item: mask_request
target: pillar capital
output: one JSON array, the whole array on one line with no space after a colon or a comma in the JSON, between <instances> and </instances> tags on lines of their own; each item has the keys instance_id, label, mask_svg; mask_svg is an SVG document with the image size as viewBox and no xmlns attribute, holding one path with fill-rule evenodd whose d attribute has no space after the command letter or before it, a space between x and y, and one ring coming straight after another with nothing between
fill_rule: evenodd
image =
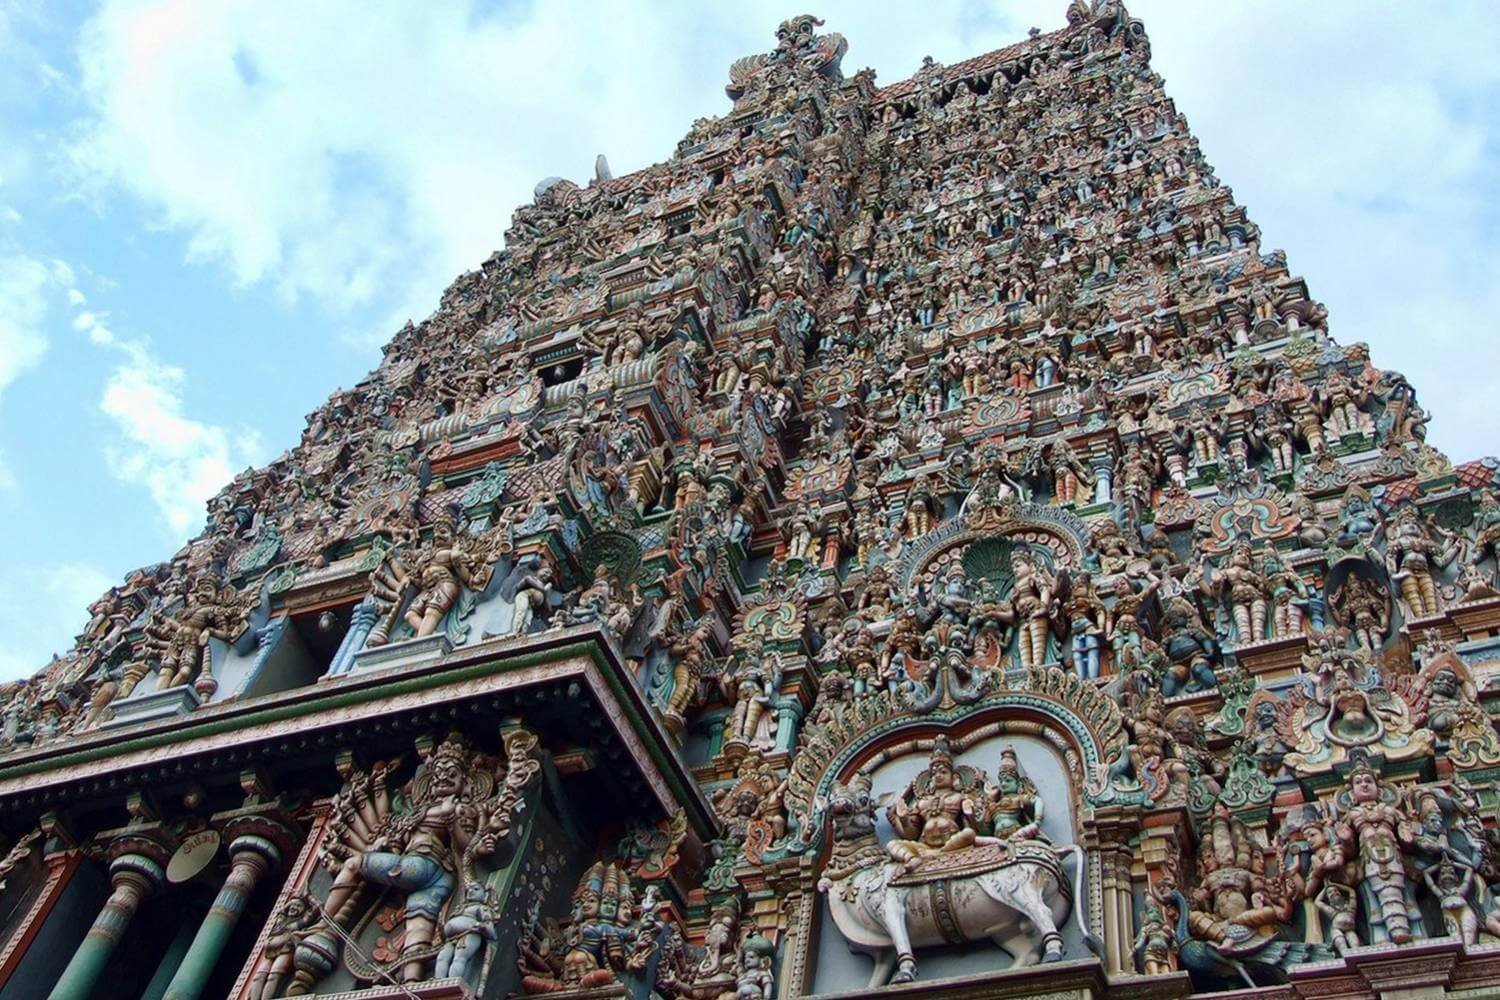
<instances>
[{"instance_id":1,"label":"pillar capital","mask_svg":"<svg viewBox=\"0 0 1500 1000\"><path fill-rule=\"evenodd\" d=\"M177 846L176 839L159 822L113 831L101 837L103 857L108 863L112 878L116 871L139 871L144 877L156 879L153 887L158 889L165 876L165 869Z\"/></svg>"},{"instance_id":2,"label":"pillar capital","mask_svg":"<svg viewBox=\"0 0 1500 1000\"><path fill-rule=\"evenodd\" d=\"M138 888L138 898L142 899L160 890L165 883L165 863L144 854L131 852L124 852L114 857L109 864L109 874L112 886L118 889L125 885Z\"/></svg>"}]
</instances>

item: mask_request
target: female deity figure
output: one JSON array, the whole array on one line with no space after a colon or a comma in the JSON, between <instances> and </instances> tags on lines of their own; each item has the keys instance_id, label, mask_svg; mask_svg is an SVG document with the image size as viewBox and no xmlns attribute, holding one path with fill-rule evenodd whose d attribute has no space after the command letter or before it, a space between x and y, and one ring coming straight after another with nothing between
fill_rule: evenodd
<instances>
[{"instance_id":1,"label":"female deity figure","mask_svg":"<svg viewBox=\"0 0 1500 1000\"><path fill-rule=\"evenodd\" d=\"M1014 584L1011 600L1017 623L1019 654L1023 669L1046 663L1051 619L1056 610L1055 584L1050 574L1023 548L1012 549L1010 561Z\"/></svg>"},{"instance_id":2,"label":"female deity figure","mask_svg":"<svg viewBox=\"0 0 1500 1000\"><path fill-rule=\"evenodd\" d=\"M995 836L1003 840L1023 840L1043 838L1040 828L1044 818L1044 804L1034 784L1021 770L1015 749L1009 745L1002 749L995 782L985 788L989 819Z\"/></svg>"}]
</instances>

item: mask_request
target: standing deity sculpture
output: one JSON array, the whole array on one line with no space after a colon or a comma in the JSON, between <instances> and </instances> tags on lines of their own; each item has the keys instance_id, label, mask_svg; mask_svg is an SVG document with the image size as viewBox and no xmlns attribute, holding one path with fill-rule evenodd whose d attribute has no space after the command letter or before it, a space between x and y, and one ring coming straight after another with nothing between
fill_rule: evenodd
<instances>
[{"instance_id":1,"label":"standing deity sculpture","mask_svg":"<svg viewBox=\"0 0 1500 1000\"><path fill-rule=\"evenodd\" d=\"M780 654L766 648L762 641L755 637L746 643L723 678L726 695L733 697L733 708L725 723L725 742L767 748L775 745L778 720L775 709L782 679L782 666Z\"/></svg>"},{"instance_id":2,"label":"standing deity sculpture","mask_svg":"<svg viewBox=\"0 0 1500 1000\"><path fill-rule=\"evenodd\" d=\"M1331 597L1332 607L1352 636L1358 648L1370 653L1376 653L1383 645L1390 626L1389 600L1386 591L1372 578L1351 572L1344 579L1342 585Z\"/></svg>"},{"instance_id":3,"label":"standing deity sculpture","mask_svg":"<svg viewBox=\"0 0 1500 1000\"><path fill-rule=\"evenodd\" d=\"M431 539L412 553L395 549L372 578L372 592L384 613L367 643L372 646L382 645L390 635L394 617L404 607L403 619L416 639L435 634L441 623L458 601L462 588L482 589L489 579L490 567L482 564L472 540L460 540L452 521L440 520L434 525Z\"/></svg>"},{"instance_id":4,"label":"standing deity sculpture","mask_svg":"<svg viewBox=\"0 0 1500 1000\"><path fill-rule=\"evenodd\" d=\"M1429 522L1415 506L1405 506L1389 521L1385 529L1387 567L1410 616L1420 618L1436 614L1440 609L1435 576L1438 569L1450 563L1454 556L1452 538Z\"/></svg>"},{"instance_id":5,"label":"standing deity sculpture","mask_svg":"<svg viewBox=\"0 0 1500 1000\"><path fill-rule=\"evenodd\" d=\"M1108 624L1108 611L1095 591L1091 575L1085 572L1079 574L1069 582L1068 595L1062 606L1062 611L1070 626L1073 668L1079 677L1088 680L1097 679L1100 675L1103 643Z\"/></svg>"},{"instance_id":6,"label":"standing deity sculpture","mask_svg":"<svg viewBox=\"0 0 1500 1000\"><path fill-rule=\"evenodd\" d=\"M157 690L166 690L192 681L206 698L218 687L212 673L211 640L234 641L245 628L248 611L240 594L231 587L219 587L210 575L200 574L191 584L184 595L182 607L170 616L159 615L145 627L146 650L159 661ZM120 697L128 694L132 684L119 690Z\"/></svg>"},{"instance_id":7,"label":"standing deity sculpture","mask_svg":"<svg viewBox=\"0 0 1500 1000\"><path fill-rule=\"evenodd\" d=\"M1051 573L1024 549L1018 547L1011 551L1011 568L1014 584L1010 600L1015 612L1020 663L1023 668L1039 666L1047 661L1052 619L1057 610L1056 583Z\"/></svg>"},{"instance_id":8,"label":"standing deity sculpture","mask_svg":"<svg viewBox=\"0 0 1500 1000\"><path fill-rule=\"evenodd\" d=\"M1240 645L1248 645L1265 639L1270 602L1265 577L1254 567L1252 551L1248 539L1239 539L1232 548L1226 565L1217 572L1213 581L1214 589L1227 599L1235 626L1236 639Z\"/></svg>"},{"instance_id":9,"label":"standing deity sculpture","mask_svg":"<svg viewBox=\"0 0 1500 1000\"><path fill-rule=\"evenodd\" d=\"M1378 774L1367 761L1359 760L1349 774L1347 790L1338 796L1339 814L1335 826L1336 835L1356 863L1360 879L1358 887L1372 941L1402 944L1424 935L1423 925L1414 890L1407 877L1405 854L1413 843L1414 828L1398 804L1396 794L1382 784Z\"/></svg>"}]
</instances>

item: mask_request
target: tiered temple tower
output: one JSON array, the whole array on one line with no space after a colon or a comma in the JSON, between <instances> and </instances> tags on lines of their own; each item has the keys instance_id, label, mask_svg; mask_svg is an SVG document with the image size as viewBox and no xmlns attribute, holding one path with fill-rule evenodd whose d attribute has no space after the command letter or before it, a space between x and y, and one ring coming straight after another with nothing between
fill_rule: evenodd
<instances>
[{"instance_id":1,"label":"tiered temple tower","mask_svg":"<svg viewBox=\"0 0 1500 1000\"><path fill-rule=\"evenodd\" d=\"M1456 466L1424 442L1426 417L1406 379L1330 336L1328 316L1216 177L1149 65L1145 30L1115 2L1074 0L1062 29L888 86L840 70L847 43L808 15L782 23L774 50L733 64L724 116L697 121L669 161L620 178L543 182L505 234L505 249L454 283L431 318L398 331L376 371L311 414L300 444L221 491L198 538L102 595L72 653L6 689L0 747L0 998L498 998L513 994L723 1000L813 995L1159 997L1254 988L1256 997L1442 995L1500 979L1494 672L1500 671L1500 468L1493 459Z\"/></svg>"}]
</instances>

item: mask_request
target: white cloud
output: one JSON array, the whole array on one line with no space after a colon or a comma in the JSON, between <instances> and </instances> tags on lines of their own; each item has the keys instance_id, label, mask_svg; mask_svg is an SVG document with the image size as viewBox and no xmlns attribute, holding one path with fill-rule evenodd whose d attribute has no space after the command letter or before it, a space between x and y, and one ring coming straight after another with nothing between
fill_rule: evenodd
<instances>
[{"instance_id":1,"label":"white cloud","mask_svg":"<svg viewBox=\"0 0 1500 1000\"><path fill-rule=\"evenodd\" d=\"M53 293L72 282L71 270L61 261L48 261L17 252L0 254L0 406L8 386L41 363L49 344L44 326ZM16 477L0 452L0 494L14 492L17 487Z\"/></svg>"},{"instance_id":2,"label":"white cloud","mask_svg":"<svg viewBox=\"0 0 1500 1000\"><path fill-rule=\"evenodd\" d=\"M245 0L206 7L176 0L107 3L84 31L80 48L83 92L94 113L74 158L94 183L125 190L156 210L161 224L187 234L190 257L222 265L238 284L267 282L292 301L307 296L336 313L364 307L384 316L381 326L363 331L365 343L383 343L405 317L426 315L455 274L475 266L499 246L511 213L543 175L561 174L587 181L595 153L607 153L617 174L666 158L694 118L728 110L723 88L732 58L771 48L783 6L643 8L624 4L541 2L486 16L478 5L372 5L351 0L279 8ZM830 29L855 33L850 69L881 59L894 79L915 69L925 51L953 60L1024 35L1024 26L974 22L961 8L885 11L882 24L850 1L826 13Z\"/></svg>"},{"instance_id":3,"label":"white cloud","mask_svg":"<svg viewBox=\"0 0 1500 1000\"><path fill-rule=\"evenodd\" d=\"M225 428L185 416L183 394L186 378L182 369L159 361L141 342L124 342L118 346L127 356L108 376L99 404L101 412L113 422L118 437L104 449L111 473L123 482L145 488L174 537L185 537L201 527L205 517L204 503L230 480L238 470L262 460L260 440L250 431L233 434Z\"/></svg>"},{"instance_id":4,"label":"white cloud","mask_svg":"<svg viewBox=\"0 0 1500 1000\"><path fill-rule=\"evenodd\" d=\"M106 318L87 309L81 309L75 316L71 324L74 330L85 333L92 343L101 346L113 346L116 342L113 332L106 326ZM86 301L77 289L69 289L69 302L76 307L82 307Z\"/></svg>"},{"instance_id":5,"label":"white cloud","mask_svg":"<svg viewBox=\"0 0 1500 1000\"><path fill-rule=\"evenodd\" d=\"M0 256L0 394L23 374L39 364L47 349L48 341L43 325L49 306L49 299L58 282L71 279L62 262L49 262L20 253Z\"/></svg>"},{"instance_id":6,"label":"white cloud","mask_svg":"<svg viewBox=\"0 0 1500 1000\"><path fill-rule=\"evenodd\" d=\"M72 647L74 637L87 622L87 606L99 597L111 583L109 576L97 567L85 563L65 562L46 566L9 567L0 581L0 633L6 636L5 644L0 644L0 681L27 676L46 664L52 655L65 652Z\"/></svg>"}]
</instances>

